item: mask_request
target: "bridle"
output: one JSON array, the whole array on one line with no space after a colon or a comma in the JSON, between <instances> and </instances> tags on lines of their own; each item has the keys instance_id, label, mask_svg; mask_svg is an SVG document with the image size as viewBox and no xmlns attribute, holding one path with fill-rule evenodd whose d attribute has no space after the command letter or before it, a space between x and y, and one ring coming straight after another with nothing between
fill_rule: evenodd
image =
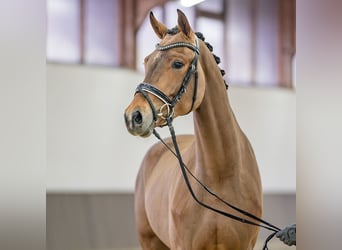
<instances>
[{"instance_id":1,"label":"bridle","mask_svg":"<svg viewBox=\"0 0 342 250\"><path fill-rule=\"evenodd\" d=\"M156 50L163 51L179 47L186 47L192 49L195 55L184 78L181 86L175 97L171 99L159 89L149 83L142 82L137 86L135 94L141 93L147 101L153 113L153 118L155 123L159 117L165 120L165 123L160 126L168 125L174 148L173 149L163 140L155 129L153 129L153 133L178 160L185 182L193 199L200 205L206 208L229 218L239 221L243 223L260 227L273 231L273 233L267 237L262 250L268 250L267 244L281 229L262 219L223 200L222 198L212 191L195 176L190 171L183 161L178 145L174 129L172 124L175 106L186 91L188 85L192 74L195 74L194 93L191 106L189 112L192 111L194 104L196 100L197 92L198 78L197 63L200 51L199 48L197 35L195 37L195 41L196 45L184 42L177 42L162 46L158 44L156 46ZM204 190L227 206L242 214L259 222L259 223L240 217L212 207L198 199L191 186L187 172L201 185ZM152 102L148 94L148 93L152 94L164 103L161 107L158 113ZM166 106L167 110L167 115L164 117L163 110Z\"/></svg>"},{"instance_id":2,"label":"bridle","mask_svg":"<svg viewBox=\"0 0 342 250\"><path fill-rule=\"evenodd\" d=\"M143 82L138 85L135 93L141 93L148 102L153 114L153 120L156 122L159 117L165 120L164 125L168 124L166 122L168 118L173 118L174 114L174 108L181 98L183 94L187 91L187 87L193 74L195 75L193 97L191 106L188 112L191 112L194 106L197 96L198 74L197 67L197 63L200 51L197 36L195 36L195 47L193 44L184 42L177 42L162 46L159 44L156 45L156 50L161 51L165 51L173 48L182 47L186 47L194 51L194 57L183 80L180 88L175 96L171 99L162 91L156 87L149 83ZM164 103L160 108L158 112L150 99L148 93L152 94ZM166 107L168 113L164 116L163 111Z\"/></svg>"}]
</instances>

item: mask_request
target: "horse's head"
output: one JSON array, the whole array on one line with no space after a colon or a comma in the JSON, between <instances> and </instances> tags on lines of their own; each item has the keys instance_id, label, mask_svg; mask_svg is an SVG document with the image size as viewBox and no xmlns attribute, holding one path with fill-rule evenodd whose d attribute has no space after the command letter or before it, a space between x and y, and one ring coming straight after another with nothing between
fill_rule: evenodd
<instances>
[{"instance_id":1,"label":"horse's head","mask_svg":"<svg viewBox=\"0 0 342 250\"><path fill-rule=\"evenodd\" d=\"M198 107L202 100L205 88L203 72L198 59L199 55L199 42L186 17L180 10L177 10L178 14L178 24L176 28L170 30L156 19L151 11L150 16L150 22L154 31L161 40L154 51L144 59L145 71L145 78L143 83L139 84L134 97L132 101L125 111L125 118L127 129L131 134L146 137L150 135L156 126L165 126L167 118L168 119L187 114Z\"/></svg>"}]
</instances>

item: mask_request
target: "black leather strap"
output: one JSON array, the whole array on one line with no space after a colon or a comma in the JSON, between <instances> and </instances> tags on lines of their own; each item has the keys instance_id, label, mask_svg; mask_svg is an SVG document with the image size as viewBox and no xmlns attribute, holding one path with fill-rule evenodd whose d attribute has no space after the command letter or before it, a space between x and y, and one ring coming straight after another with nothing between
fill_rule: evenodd
<instances>
[{"instance_id":1,"label":"black leather strap","mask_svg":"<svg viewBox=\"0 0 342 250\"><path fill-rule=\"evenodd\" d=\"M198 76L197 67L197 63L199 55L199 48L198 39L196 35L195 40L196 46L189 43L181 42L174 43L167 45L161 46L157 43L156 49L162 51L178 47L186 47L192 49L195 53L194 57L184 78L179 90L173 99L171 99L162 91L156 87L151 84L143 82L138 85L135 93L142 93L148 102L153 112L154 121L156 121L158 117L158 113L155 108L151 100L148 96L147 92L151 93L165 103L170 109L168 116L173 115L173 110L175 106L186 91L188 85L193 74L195 75L194 84L194 91L191 106L188 113L192 111L195 102L197 97Z\"/></svg>"}]
</instances>

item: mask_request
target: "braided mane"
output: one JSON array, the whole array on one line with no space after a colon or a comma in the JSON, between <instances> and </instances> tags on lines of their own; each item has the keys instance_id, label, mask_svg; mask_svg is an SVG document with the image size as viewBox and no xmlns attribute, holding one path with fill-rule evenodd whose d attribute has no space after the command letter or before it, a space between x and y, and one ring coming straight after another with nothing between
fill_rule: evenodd
<instances>
[{"instance_id":1,"label":"braided mane","mask_svg":"<svg viewBox=\"0 0 342 250\"><path fill-rule=\"evenodd\" d=\"M195 32L196 36L205 43L205 44L212 54L214 58L216 63L219 64L221 61L220 57L219 57L213 53L213 46L207 42L205 42L205 38L201 32ZM177 26L175 28L169 29L167 33L171 35L174 35L178 33L179 31L179 30ZM225 71L223 69L219 68L221 73L222 77L225 75ZM228 83L227 85L225 78L224 80L223 78L226 89L228 89Z\"/></svg>"}]
</instances>

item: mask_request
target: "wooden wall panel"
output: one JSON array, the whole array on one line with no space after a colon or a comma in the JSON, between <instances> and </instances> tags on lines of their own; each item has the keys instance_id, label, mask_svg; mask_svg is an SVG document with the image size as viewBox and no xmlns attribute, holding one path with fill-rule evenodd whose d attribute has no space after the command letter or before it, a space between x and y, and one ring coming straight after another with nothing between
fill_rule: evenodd
<instances>
[{"instance_id":1,"label":"wooden wall panel","mask_svg":"<svg viewBox=\"0 0 342 250\"><path fill-rule=\"evenodd\" d=\"M139 246L136 236L134 224L133 194L48 194L46 201L46 242L47 250L74 250L97 249L120 249Z\"/></svg>"},{"instance_id":2,"label":"wooden wall panel","mask_svg":"<svg viewBox=\"0 0 342 250\"><path fill-rule=\"evenodd\" d=\"M46 242L47 250L111 250L132 250L140 249L135 230L134 215L134 197L133 193L83 194L55 194L51 193L47 195L46 216ZM282 227L295 223L296 194L266 194L264 197L264 218L277 226ZM288 247L275 238L269 245L270 249L289 249ZM261 249L262 243L270 232L261 229L259 236L258 249ZM274 248L274 246L281 246L278 248Z\"/></svg>"},{"instance_id":3,"label":"wooden wall panel","mask_svg":"<svg viewBox=\"0 0 342 250\"><path fill-rule=\"evenodd\" d=\"M292 79L293 79L292 70L293 57L294 57L296 49L296 35L296 0L280 0L279 5L279 58L279 85L283 87L292 87L293 84Z\"/></svg>"}]
</instances>

